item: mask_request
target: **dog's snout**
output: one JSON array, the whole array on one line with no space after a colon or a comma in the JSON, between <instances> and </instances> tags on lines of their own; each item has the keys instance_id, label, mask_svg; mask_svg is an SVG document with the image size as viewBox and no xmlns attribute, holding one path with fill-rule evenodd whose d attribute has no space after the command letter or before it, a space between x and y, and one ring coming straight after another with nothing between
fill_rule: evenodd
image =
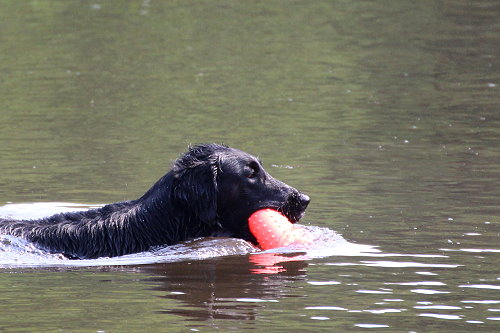
<instances>
[{"instance_id":1,"label":"dog's snout","mask_svg":"<svg viewBox=\"0 0 500 333\"><path fill-rule=\"evenodd\" d=\"M309 196L305 194L301 193L299 198L300 204L303 209L306 209L311 200Z\"/></svg>"}]
</instances>

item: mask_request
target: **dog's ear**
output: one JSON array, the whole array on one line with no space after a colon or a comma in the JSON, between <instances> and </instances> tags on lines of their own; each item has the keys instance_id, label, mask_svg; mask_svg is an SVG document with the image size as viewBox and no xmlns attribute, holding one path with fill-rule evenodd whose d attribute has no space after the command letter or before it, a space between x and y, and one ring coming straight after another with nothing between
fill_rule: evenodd
<instances>
[{"instance_id":1,"label":"dog's ear","mask_svg":"<svg viewBox=\"0 0 500 333\"><path fill-rule=\"evenodd\" d=\"M204 224L215 226L217 223L217 177L219 170L219 163L217 157L210 155L198 155L191 150L174 163L173 167L174 179L174 185L172 188L172 196L183 208L187 213Z\"/></svg>"}]
</instances>

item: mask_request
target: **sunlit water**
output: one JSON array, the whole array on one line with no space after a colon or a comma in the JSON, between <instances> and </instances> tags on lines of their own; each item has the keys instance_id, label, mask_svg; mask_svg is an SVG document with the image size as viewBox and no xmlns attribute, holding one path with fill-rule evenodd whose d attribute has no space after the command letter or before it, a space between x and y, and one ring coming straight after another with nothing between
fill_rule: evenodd
<instances>
[{"instance_id":1,"label":"sunlit water","mask_svg":"<svg viewBox=\"0 0 500 333\"><path fill-rule=\"evenodd\" d=\"M0 266L8 271L32 275L38 270L55 272L76 271L87 276L93 272L126 272L147 273L155 281L153 290L161 290L165 297L183 302L162 312L166 314L208 320L218 327L232 327L226 323L218 323L222 319L250 319L263 309L264 303L270 312L277 306L297 307L293 301L295 297L303 298L295 312L305 321L299 327L321 328L323 324L333 320L336 327L344 327L341 322L347 318L359 329L382 329L411 327L422 319L429 326L440 327L439 321L458 321L467 326L489 327L499 319L500 298L496 297L500 288L497 282L477 282L455 280L453 276L469 266L454 253L472 253L484 255L499 252L495 249L444 248L433 254L405 253L385 253L374 246L351 243L329 228L306 225L315 240L311 246L293 246L265 251L259 251L243 240L224 238L203 238L172 246L159 247L151 251L118 257L87 260L70 260L56 254L50 254L21 239L5 235L1 236ZM98 207L94 205L63 203L33 203L29 204L10 204L0 207L0 216L15 218L35 218L63 211L81 210ZM267 314L279 322L280 315ZM121 281L126 286L132 282ZM286 315L286 321L294 320ZM330 293L338 295L331 299ZM323 275L324 269L331 272ZM192 311L192 306L200 308Z\"/></svg>"}]
</instances>

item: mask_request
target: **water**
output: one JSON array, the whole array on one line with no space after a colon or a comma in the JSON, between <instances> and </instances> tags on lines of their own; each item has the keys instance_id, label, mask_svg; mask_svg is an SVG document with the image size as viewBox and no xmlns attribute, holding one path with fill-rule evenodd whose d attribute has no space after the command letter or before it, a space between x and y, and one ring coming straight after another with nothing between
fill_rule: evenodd
<instances>
[{"instance_id":1,"label":"water","mask_svg":"<svg viewBox=\"0 0 500 333\"><path fill-rule=\"evenodd\" d=\"M311 249L285 249L258 254L238 240L207 239L128 257L73 263L56 256L50 258L18 240L5 239L0 278L0 329L7 331L62 332L266 330L271 331L486 331L498 331L500 318L499 217L500 140L498 47L500 8L496 1L473 1L414 2L342 1L291 2L271 1L264 3L189 1L0 2L0 214L43 216L48 211L82 208L136 198L169 169L170 163L191 143L220 141L260 156L270 174L310 194L312 201L302 224L317 233L318 245Z\"/></svg>"}]
</instances>

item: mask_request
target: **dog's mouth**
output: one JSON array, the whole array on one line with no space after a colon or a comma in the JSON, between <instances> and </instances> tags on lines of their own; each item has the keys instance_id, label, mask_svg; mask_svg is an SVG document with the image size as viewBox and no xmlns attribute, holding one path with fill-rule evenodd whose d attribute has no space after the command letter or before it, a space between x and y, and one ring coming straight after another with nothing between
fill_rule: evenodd
<instances>
[{"instance_id":1,"label":"dog's mouth","mask_svg":"<svg viewBox=\"0 0 500 333\"><path fill-rule=\"evenodd\" d=\"M289 219L291 223L296 223L300 221L303 217L305 215L305 211L311 199L306 195L299 192L293 192L282 206L274 208L281 213Z\"/></svg>"},{"instance_id":2,"label":"dog's mouth","mask_svg":"<svg viewBox=\"0 0 500 333\"><path fill-rule=\"evenodd\" d=\"M272 209L277 211L282 214L293 224L297 223L302 219L305 214L305 209L297 211L295 211L290 207L286 205L277 207L275 206L265 206L258 209ZM256 245L258 244L257 240L250 230L248 228L247 231L240 237L247 241L251 242L252 244Z\"/></svg>"},{"instance_id":3,"label":"dog's mouth","mask_svg":"<svg viewBox=\"0 0 500 333\"><path fill-rule=\"evenodd\" d=\"M307 204L303 204L295 202L287 202L286 204L276 207L264 207L267 208L274 209L282 214L286 217L287 217L290 222L294 224L298 222L304 217Z\"/></svg>"},{"instance_id":4,"label":"dog's mouth","mask_svg":"<svg viewBox=\"0 0 500 333\"><path fill-rule=\"evenodd\" d=\"M272 209L277 211L282 214L293 224L297 223L304 217L306 209L311 199L308 196L297 191L290 194L285 201L281 202L275 202L267 203L259 207L254 208L255 210L250 213L248 217L254 212L261 209ZM239 237L256 244L256 240L254 236L247 227L243 233L244 234Z\"/></svg>"},{"instance_id":5,"label":"dog's mouth","mask_svg":"<svg viewBox=\"0 0 500 333\"><path fill-rule=\"evenodd\" d=\"M277 208L273 208L275 209L279 212L281 213L288 218L289 221L294 224L298 222L302 219L305 214L305 210L299 211L291 211L285 207L279 207Z\"/></svg>"}]
</instances>

